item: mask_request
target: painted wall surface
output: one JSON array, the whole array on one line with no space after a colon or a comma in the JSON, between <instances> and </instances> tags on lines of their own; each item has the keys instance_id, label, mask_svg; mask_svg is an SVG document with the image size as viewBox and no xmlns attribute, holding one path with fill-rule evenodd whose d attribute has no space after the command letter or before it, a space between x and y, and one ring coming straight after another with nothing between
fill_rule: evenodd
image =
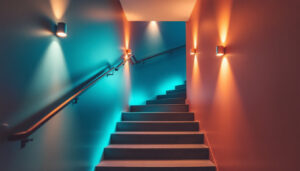
<instances>
[{"instance_id":1,"label":"painted wall surface","mask_svg":"<svg viewBox=\"0 0 300 171\"><path fill-rule=\"evenodd\" d=\"M174 89L176 85L183 84L186 78L185 49L184 47L173 52L162 55L149 60L144 63L131 66L131 94L129 104L132 105L136 105L145 104L146 100L154 99L156 95L165 94L167 90ZM133 53L139 61L140 60L150 56L185 44L185 22L131 22L131 46Z\"/></svg>"},{"instance_id":2,"label":"painted wall surface","mask_svg":"<svg viewBox=\"0 0 300 171\"><path fill-rule=\"evenodd\" d=\"M278 0L199 0L187 25L187 76L188 100L192 110L196 113L202 129L207 135L208 139L207 143L211 146L214 158L220 171L269 171L300 170L298 162L300 149L299 125L300 119L300 107L299 98L300 92L299 43L300 17L299 12L300 2L296 0L283 1ZM223 45L227 47L227 54L222 58L217 58L215 49L217 45ZM193 48L199 49L199 55L191 56L188 51Z\"/></svg>"},{"instance_id":3,"label":"painted wall surface","mask_svg":"<svg viewBox=\"0 0 300 171\"><path fill-rule=\"evenodd\" d=\"M37 113L101 70L117 61L122 56L126 38L128 40L128 30L122 9L118 0L89 0L81 1L59 0L1 0L0 5L0 21L1 25L0 38L0 77L1 81L0 88L0 123L7 123L12 127ZM114 76L105 77L79 98L79 103L75 105L70 105L55 116L44 126L31 136L35 140L27 144L24 149L20 149L19 142L0 142L0 170L6 171L25 170L37 171L46 170L61 171L92 170L101 158L103 147L108 144L110 133L114 131L116 121L120 119L121 112L126 106L126 89L123 85L126 81L124 69L120 69ZM64 39L57 38L53 33L53 29L57 21L65 21L68 26L68 37Z\"/></svg>"}]
</instances>

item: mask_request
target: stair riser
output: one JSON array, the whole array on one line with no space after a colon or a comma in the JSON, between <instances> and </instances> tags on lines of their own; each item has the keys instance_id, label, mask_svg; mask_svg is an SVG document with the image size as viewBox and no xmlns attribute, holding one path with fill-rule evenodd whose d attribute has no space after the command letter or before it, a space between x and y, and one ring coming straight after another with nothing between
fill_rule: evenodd
<instances>
[{"instance_id":1,"label":"stair riser","mask_svg":"<svg viewBox=\"0 0 300 171\"><path fill-rule=\"evenodd\" d=\"M97 166L96 171L216 171L216 168L214 167L173 167L169 166L171 167L98 167Z\"/></svg>"},{"instance_id":2,"label":"stair riser","mask_svg":"<svg viewBox=\"0 0 300 171\"><path fill-rule=\"evenodd\" d=\"M186 85L178 85L180 86L176 86L175 89L175 90L179 90L186 89Z\"/></svg>"},{"instance_id":3,"label":"stair riser","mask_svg":"<svg viewBox=\"0 0 300 171\"><path fill-rule=\"evenodd\" d=\"M154 100L146 101L146 104L185 104L185 100L184 98L182 99L166 99Z\"/></svg>"},{"instance_id":4,"label":"stair riser","mask_svg":"<svg viewBox=\"0 0 300 171\"><path fill-rule=\"evenodd\" d=\"M178 89L165 91L168 93L176 92L179 93L186 93L186 89L185 88L183 89Z\"/></svg>"},{"instance_id":5,"label":"stair riser","mask_svg":"<svg viewBox=\"0 0 300 171\"><path fill-rule=\"evenodd\" d=\"M180 95L184 95L187 93L184 91L167 91L168 92L165 94L169 95L177 95L182 96Z\"/></svg>"},{"instance_id":6,"label":"stair riser","mask_svg":"<svg viewBox=\"0 0 300 171\"><path fill-rule=\"evenodd\" d=\"M188 105L143 105L139 106L131 106L130 109L131 112L188 112L189 110L189 109Z\"/></svg>"},{"instance_id":7,"label":"stair riser","mask_svg":"<svg viewBox=\"0 0 300 171\"><path fill-rule=\"evenodd\" d=\"M125 121L194 121L194 114L137 114L123 113L122 116L122 120Z\"/></svg>"},{"instance_id":8,"label":"stair riser","mask_svg":"<svg viewBox=\"0 0 300 171\"><path fill-rule=\"evenodd\" d=\"M158 95L157 98L158 100L161 99L176 98L184 98L185 100L186 96L186 93L181 93L183 94L178 94L164 95Z\"/></svg>"},{"instance_id":9,"label":"stair riser","mask_svg":"<svg viewBox=\"0 0 300 171\"><path fill-rule=\"evenodd\" d=\"M128 123L120 122L118 123L117 124L117 131L199 131L199 127L198 123L194 122L196 123Z\"/></svg>"},{"instance_id":10,"label":"stair riser","mask_svg":"<svg viewBox=\"0 0 300 171\"><path fill-rule=\"evenodd\" d=\"M179 149L132 149L128 148L128 149L109 148L105 148L104 151L104 159L107 160L171 160L198 159L209 159L209 150L206 148L201 148Z\"/></svg>"},{"instance_id":11,"label":"stair riser","mask_svg":"<svg viewBox=\"0 0 300 171\"><path fill-rule=\"evenodd\" d=\"M174 134L176 135L171 134L167 135L148 135L138 134L140 135L132 134L125 134L127 135L121 134L112 134L111 137L111 144L203 144L204 142L204 138L203 134L186 135Z\"/></svg>"}]
</instances>

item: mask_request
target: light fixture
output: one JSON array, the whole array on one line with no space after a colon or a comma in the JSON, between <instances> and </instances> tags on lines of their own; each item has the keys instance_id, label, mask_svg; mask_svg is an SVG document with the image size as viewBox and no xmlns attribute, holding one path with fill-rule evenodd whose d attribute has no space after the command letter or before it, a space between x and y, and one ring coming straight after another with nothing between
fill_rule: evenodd
<instances>
[{"instance_id":1,"label":"light fixture","mask_svg":"<svg viewBox=\"0 0 300 171\"><path fill-rule=\"evenodd\" d=\"M125 49L124 56L123 57L125 61L130 60L132 55L132 50L130 49Z\"/></svg>"},{"instance_id":2,"label":"light fixture","mask_svg":"<svg viewBox=\"0 0 300 171\"><path fill-rule=\"evenodd\" d=\"M190 51L190 55L194 55L198 54L198 50L196 49L191 49Z\"/></svg>"},{"instance_id":3,"label":"light fixture","mask_svg":"<svg viewBox=\"0 0 300 171\"><path fill-rule=\"evenodd\" d=\"M132 56L132 50L130 49L126 49L126 55L130 56L131 54Z\"/></svg>"},{"instance_id":4,"label":"light fixture","mask_svg":"<svg viewBox=\"0 0 300 171\"><path fill-rule=\"evenodd\" d=\"M66 23L62 22L59 22L57 25L56 34L57 36L63 38L67 37L67 27Z\"/></svg>"},{"instance_id":5,"label":"light fixture","mask_svg":"<svg viewBox=\"0 0 300 171\"><path fill-rule=\"evenodd\" d=\"M225 55L225 47L223 46L217 46L216 49L216 56L220 57Z\"/></svg>"}]
</instances>

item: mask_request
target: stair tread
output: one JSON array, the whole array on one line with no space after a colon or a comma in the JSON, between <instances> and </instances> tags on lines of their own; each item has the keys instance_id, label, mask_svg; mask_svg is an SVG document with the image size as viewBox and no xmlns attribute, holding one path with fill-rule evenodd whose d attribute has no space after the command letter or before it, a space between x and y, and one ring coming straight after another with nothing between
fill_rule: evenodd
<instances>
[{"instance_id":1,"label":"stair tread","mask_svg":"<svg viewBox=\"0 0 300 171\"><path fill-rule=\"evenodd\" d=\"M156 114L195 114L192 112L124 112L122 113L131 114L153 114L151 113Z\"/></svg>"},{"instance_id":2,"label":"stair tread","mask_svg":"<svg viewBox=\"0 0 300 171\"><path fill-rule=\"evenodd\" d=\"M131 105L132 107L137 106L189 106L186 104L148 104L144 105Z\"/></svg>"},{"instance_id":3,"label":"stair tread","mask_svg":"<svg viewBox=\"0 0 300 171\"><path fill-rule=\"evenodd\" d=\"M197 121L121 121L121 123L197 123Z\"/></svg>"},{"instance_id":4,"label":"stair tread","mask_svg":"<svg viewBox=\"0 0 300 171\"><path fill-rule=\"evenodd\" d=\"M107 148L115 148L132 149L171 149L169 148L176 149L183 149L200 148L208 148L208 146L204 144L111 144L106 147Z\"/></svg>"},{"instance_id":5,"label":"stair tread","mask_svg":"<svg viewBox=\"0 0 300 171\"><path fill-rule=\"evenodd\" d=\"M179 97L178 98L174 97L173 98L169 98L159 99L152 99L155 100L167 100L172 99L170 100L176 99L185 100L187 98L183 98ZM151 101L153 100L149 100L147 101Z\"/></svg>"},{"instance_id":6,"label":"stair tread","mask_svg":"<svg viewBox=\"0 0 300 171\"><path fill-rule=\"evenodd\" d=\"M143 167L215 167L215 164L209 160L103 160L99 165L98 163L98 167Z\"/></svg>"},{"instance_id":7,"label":"stair tread","mask_svg":"<svg viewBox=\"0 0 300 171\"><path fill-rule=\"evenodd\" d=\"M129 131L127 132L116 132L112 134L128 134L141 135L139 134L143 135L147 134L148 135L168 135L170 134L175 135L173 134L178 135L183 135L181 134L188 135L199 135L197 134L201 135L205 133L194 131L186 131L182 132L184 131L172 132L160 132L156 131L150 132L139 132L133 131Z\"/></svg>"}]
</instances>

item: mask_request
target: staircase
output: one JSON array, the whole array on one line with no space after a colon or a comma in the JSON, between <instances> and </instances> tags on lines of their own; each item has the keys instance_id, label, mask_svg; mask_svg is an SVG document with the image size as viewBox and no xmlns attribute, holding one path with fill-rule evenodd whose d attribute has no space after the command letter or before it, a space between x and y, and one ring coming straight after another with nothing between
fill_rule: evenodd
<instances>
[{"instance_id":1,"label":"staircase","mask_svg":"<svg viewBox=\"0 0 300 171\"><path fill-rule=\"evenodd\" d=\"M209 150L208 146L204 145L204 137L203 133L199 132L199 123L194 121L194 113L189 112L189 106L185 104L186 92L186 85L179 85L173 90L167 91L167 95L159 95L156 100L150 100L146 102L146 105L130 106L130 112L122 112L122 121L117 123L116 132L111 135L110 145L104 149L103 159L95 169L97 171L216 171L216 167L209 159Z\"/></svg>"}]
</instances>

